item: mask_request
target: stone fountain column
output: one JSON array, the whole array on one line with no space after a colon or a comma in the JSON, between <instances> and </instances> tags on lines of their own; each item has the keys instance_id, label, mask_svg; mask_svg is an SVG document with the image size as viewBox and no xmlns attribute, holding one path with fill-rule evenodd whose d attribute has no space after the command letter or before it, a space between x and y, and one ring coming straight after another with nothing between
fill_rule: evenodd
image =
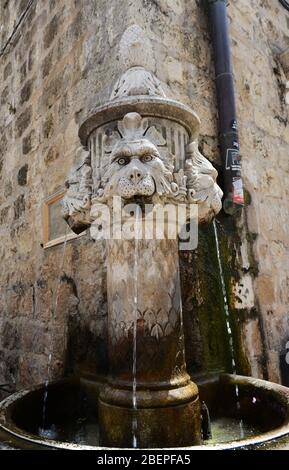
<instances>
[{"instance_id":1,"label":"stone fountain column","mask_svg":"<svg viewBox=\"0 0 289 470\"><path fill-rule=\"evenodd\" d=\"M107 281L109 313L108 317L110 376L107 385L101 393L99 402L100 424L103 445L111 446L129 447L133 445L140 447L182 446L201 443L200 409L197 386L192 382L186 371L180 288L178 253L178 240L159 240L109 241L108 246Z\"/></svg>"},{"instance_id":2,"label":"stone fountain column","mask_svg":"<svg viewBox=\"0 0 289 470\"><path fill-rule=\"evenodd\" d=\"M81 125L79 134L83 147L79 164L67 182L67 192L64 204L64 217L75 232L80 232L90 226L92 238L107 238L107 283L110 374L99 398L99 419L102 444L106 446L125 447L173 447L199 444L201 439L200 407L197 387L191 380L186 370L184 344L178 250L178 239L165 236L161 239L127 238L115 234L112 229L115 215L114 197L120 198L121 211L126 204L138 202L143 208L147 203L152 208L169 204L177 207L181 204L188 208L193 204L198 208L199 224L208 221L220 210L222 193L216 182L217 171L198 151L197 139L200 123L198 117L191 109L176 101L167 98L158 80L138 61L149 56L144 54L143 47L147 40L140 40L143 32L133 25L125 32L121 41L120 54L126 55L126 49L133 50L132 57L127 53L124 63L130 66L115 85L109 102L99 108ZM116 216L117 224L123 221L119 211ZM105 216L99 219L102 209Z\"/></svg>"}]
</instances>

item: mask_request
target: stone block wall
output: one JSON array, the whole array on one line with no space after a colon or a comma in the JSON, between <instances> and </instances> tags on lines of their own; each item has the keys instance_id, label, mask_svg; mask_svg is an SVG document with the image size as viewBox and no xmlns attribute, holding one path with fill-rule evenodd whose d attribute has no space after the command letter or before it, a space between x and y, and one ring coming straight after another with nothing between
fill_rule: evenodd
<instances>
[{"instance_id":1,"label":"stone block wall","mask_svg":"<svg viewBox=\"0 0 289 470\"><path fill-rule=\"evenodd\" d=\"M48 355L53 355L51 376L59 376L75 367L90 373L102 374L106 369L106 317L105 252L103 244L94 242L87 235L67 243L65 257L63 245L43 249L43 200L60 188L75 159L79 124L94 107L108 99L112 86L122 72L118 48L121 36L129 25L137 23L145 30L153 45L156 61L150 66L169 95L193 107L202 120L200 146L205 156L220 167L213 63L207 19L200 0L121 0L115 1L95 0L2 0L0 7L0 103L0 238L0 382L11 382L20 387L43 381L47 376ZM231 221L221 215L218 227L225 270L236 352L240 371L280 382L279 356L289 338L288 282L289 278L288 193L289 151L288 106L285 100L286 75L278 57L289 45L289 14L276 0L231 0L228 8L236 88L244 178L247 194L247 206L242 215ZM184 259L184 302L187 318L188 338L192 337L196 346L187 345L193 370L202 370L202 351L213 354L214 348L201 346L208 336L213 340L215 319L206 327L200 329L196 311L217 313L209 288L203 296L188 275L193 258L188 254ZM7 44L22 14L25 18ZM198 364L193 363L196 356L201 357ZM217 273L206 273L214 279ZM218 306L224 301L219 295Z\"/></svg>"}]
</instances>

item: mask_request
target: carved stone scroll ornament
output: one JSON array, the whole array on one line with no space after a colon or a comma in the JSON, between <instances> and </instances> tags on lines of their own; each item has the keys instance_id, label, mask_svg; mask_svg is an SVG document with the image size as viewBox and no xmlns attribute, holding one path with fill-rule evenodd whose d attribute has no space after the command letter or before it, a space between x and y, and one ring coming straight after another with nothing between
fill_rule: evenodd
<instances>
[{"instance_id":1,"label":"carved stone scroll ornament","mask_svg":"<svg viewBox=\"0 0 289 470\"><path fill-rule=\"evenodd\" d=\"M80 159L80 164L77 168L73 170L65 183L67 190L66 194L62 202L62 215L72 230L76 233L80 233L87 229L90 225L91 193L92 195L92 172L90 154L89 152L80 147L77 152L78 159Z\"/></svg>"},{"instance_id":2,"label":"carved stone scroll ornament","mask_svg":"<svg viewBox=\"0 0 289 470\"><path fill-rule=\"evenodd\" d=\"M218 214L222 207L222 199L223 193L220 187L217 185L216 180L218 174L216 169L213 166L199 151L197 142L192 142L187 149L187 158L185 164L185 174L187 178L186 184L188 193L187 192L188 204L193 203L198 204L198 213L199 223L208 222L217 214Z\"/></svg>"}]
</instances>

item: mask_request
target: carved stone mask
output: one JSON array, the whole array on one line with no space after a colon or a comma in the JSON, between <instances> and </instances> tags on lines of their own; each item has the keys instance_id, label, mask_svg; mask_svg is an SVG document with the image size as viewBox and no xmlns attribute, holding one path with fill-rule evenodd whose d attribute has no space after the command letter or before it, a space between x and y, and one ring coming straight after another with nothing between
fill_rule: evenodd
<instances>
[{"instance_id":1,"label":"carved stone mask","mask_svg":"<svg viewBox=\"0 0 289 470\"><path fill-rule=\"evenodd\" d=\"M148 127L147 120L142 119L137 113L129 113L125 117L122 123L119 123L119 129L123 139L118 138L111 151L110 157L102 177L102 187L101 192L102 200L107 200L113 195L117 195L125 199L130 199L136 196L145 196L150 197L155 194L160 195L171 194L172 169L173 168L168 159L161 155L157 147L148 137L154 133L155 138L157 133L156 130Z\"/></svg>"},{"instance_id":2,"label":"carved stone mask","mask_svg":"<svg viewBox=\"0 0 289 470\"><path fill-rule=\"evenodd\" d=\"M155 145L146 139L141 139L132 141L121 141L112 152L109 167L104 175L104 179L108 178L109 190L118 195L126 199L136 196L152 196L155 192L162 194L170 189L166 179L168 172Z\"/></svg>"}]
</instances>

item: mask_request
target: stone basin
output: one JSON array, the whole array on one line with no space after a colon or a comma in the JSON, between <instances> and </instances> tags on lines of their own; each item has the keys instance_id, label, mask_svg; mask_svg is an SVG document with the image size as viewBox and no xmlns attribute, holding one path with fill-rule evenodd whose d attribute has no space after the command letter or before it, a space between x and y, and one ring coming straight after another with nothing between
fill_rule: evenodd
<instances>
[{"instance_id":1,"label":"stone basin","mask_svg":"<svg viewBox=\"0 0 289 470\"><path fill-rule=\"evenodd\" d=\"M15 393L0 403L0 442L17 449L47 449L96 450L104 449L100 445L97 417L97 398L99 390L103 383L92 380L71 378L49 384L44 418L43 408L45 389L43 385ZM209 378L197 381L201 400L205 402L210 412L212 427L212 439L205 441L203 445L192 446L191 449L205 450L262 448L266 445L275 444L277 440L289 436L289 388L255 378L225 374Z\"/></svg>"}]
</instances>

